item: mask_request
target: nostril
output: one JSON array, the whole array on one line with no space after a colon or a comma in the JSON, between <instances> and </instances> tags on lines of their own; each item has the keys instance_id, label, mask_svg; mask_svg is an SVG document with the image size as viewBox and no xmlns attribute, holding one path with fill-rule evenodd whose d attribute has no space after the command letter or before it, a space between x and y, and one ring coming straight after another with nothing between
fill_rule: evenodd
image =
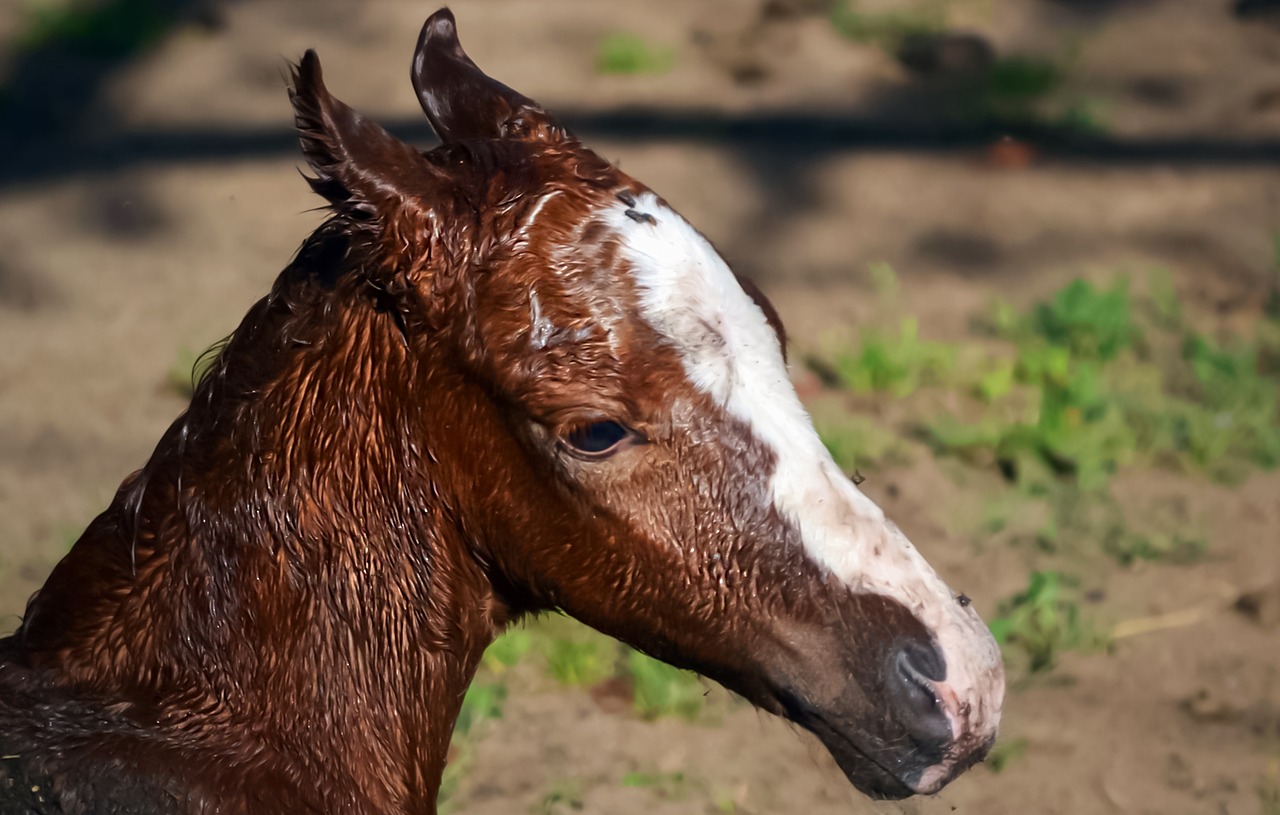
<instances>
[{"instance_id":1,"label":"nostril","mask_svg":"<svg viewBox=\"0 0 1280 815\"><path fill-rule=\"evenodd\" d=\"M931 644L924 644L912 642L907 644L899 653L899 663L900 669L910 670L927 680L938 682L945 680L946 676L946 666L944 658L937 647Z\"/></svg>"},{"instance_id":2,"label":"nostril","mask_svg":"<svg viewBox=\"0 0 1280 815\"><path fill-rule=\"evenodd\" d=\"M946 678L946 666L942 655L930 644L909 643L899 649L892 658L893 680L893 696L899 701L900 719L913 735L940 746L948 744L952 737L951 724L934 684Z\"/></svg>"},{"instance_id":3,"label":"nostril","mask_svg":"<svg viewBox=\"0 0 1280 815\"><path fill-rule=\"evenodd\" d=\"M918 716L930 716L940 705L931 680L918 668L911 652L903 651L897 656L897 676L905 699L909 704L909 709Z\"/></svg>"}]
</instances>

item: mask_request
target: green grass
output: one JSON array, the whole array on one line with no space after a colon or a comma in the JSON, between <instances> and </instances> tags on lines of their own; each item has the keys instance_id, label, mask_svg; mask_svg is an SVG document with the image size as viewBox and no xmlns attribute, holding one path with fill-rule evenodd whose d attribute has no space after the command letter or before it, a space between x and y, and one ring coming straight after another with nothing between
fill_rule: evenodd
<instances>
[{"instance_id":1,"label":"green grass","mask_svg":"<svg viewBox=\"0 0 1280 815\"><path fill-rule=\"evenodd\" d=\"M1026 754L1030 743L1024 738L1000 739L989 754L984 764L992 773L1001 773L1015 760Z\"/></svg>"},{"instance_id":2,"label":"green grass","mask_svg":"<svg viewBox=\"0 0 1280 815\"><path fill-rule=\"evenodd\" d=\"M954 354L952 349L939 343L925 341L920 338L918 320L904 317L895 333L868 332L864 335L860 346L854 353L837 355L834 368L841 381L854 392L886 391L898 396L906 396L923 386L941 383L953 364Z\"/></svg>"},{"instance_id":3,"label":"green grass","mask_svg":"<svg viewBox=\"0 0 1280 815\"><path fill-rule=\"evenodd\" d=\"M611 642L604 639L591 637L586 639L554 639L548 644L545 654L549 674L560 684L571 686L589 686L599 683L613 674L617 653Z\"/></svg>"},{"instance_id":4,"label":"green grass","mask_svg":"<svg viewBox=\"0 0 1280 815\"><path fill-rule=\"evenodd\" d=\"M493 674L500 675L521 662L535 648L535 634L525 627L513 627L504 632L486 649L483 659L483 666Z\"/></svg>"},{"instance_id":5,"label":"green grass","mask_svg":"<svg viewBox=\"0 0 1280 815\"><path fill-rule=\"evenodd\" d=\"M1110 131L1115 103L1111 98L1073 86L1071 77L1078 60L1077 49L1068 44L1063 53L1053 54L1024 53L998 56L984 75L958 94L959 109L969 118L991 120L1013 126L1031 126L1056 131L1065 136L1100 136Z\"/></svg>"},{"instance_id":6,"label":"green grass","mask_svg":"<svg viewBox=\"0 0 1280 815\"><path fill-rule=\"evenodd\" d=\"M903 41L909 37L941 33L946 27L945 5L937 0L926 0L914 3L905 8L879 12L860 10L854 0L844 0L832 4L830 14L831 23L838 33L856 43L876 46L889 51L896 51Z\"/></svg>"},{"instance_id":7,"label":"green grass","mask_svg":"<svg viewBox=\"0 0 1280 815\"><path fill-rule=\"evenodd\" d=\"M1067 78L1066 68L1059 60L1036 54L1017 54L998 56L985 74L968 89L967 98L962 95L962 106L978 117L1013 123L1040 123L1055 124L1065 129L1095 131L1103 129L1102 114L1096 100L1061 99Z\"/></svg>"},{"instance_id":8,"label":"green grass","mask_svg":"<svg viewBox=\"0 0 1280 815\"><path fill-rule=\"evenodd\" d=\"M1147 299L1146 304L1151 322L1158 329L1172 332L1181 330L1184 325L1183 309L1173 277L1166 269L1157 268L1150 271L1147 276Z\"/></svg>"},{"instance_id":9,"label":"green grass","mask_svg":"<svg viewBox=\"0 0 1280 815\"><path fill-rule=\"evenodd\" d=\"M219 343L197 354L187 346L179 350L176 360L167 373L166 384L169 391L184 399L190 399L194 392L195 387L216 361L221 348Z\"/></svg>"},{"instance_id":10,"label":"green grass","mask_svg":"<svg viewBox=\"0 0 1280 815\"><path fill-rule=\"evenodd\" d=\"M1030 329L1052 347L1064 349L1079 359L1110 360L1132 344L1136 329L1132 321L1127 281L1121 280L1104 290L1098 289L1086 280L1076 279L1055 294L1051 300L1037 305L1031 314Z\"/></svg>"},{"instance_id":11,"label":"green grass","mask_svg":"<svg viewBox=\"0 0 1280 815\"><path fill-rule=\"evenodd\" d=\"M996 471L1017 489L1009 504L1043 503L1037 528L1014 530L1044 551L1062 551L1085 543L1125 564L1143 560L1192 562L1204 557L1209 542L1191 527L1124 510L1110 494L1113 476L1127 469L1156 466L1232 484L1254 469L1280 467L1280 321L1261 320L1253 339L1215 338L1191 329L1171 277L1158 269L1147 275L1144 293L1136 296L1125 277L1101 285L1079 278L1023 310L999 302L973 322L975 337L949 344L923 338L916 318L896 314L897 278L887 266L874 276L883 315L852 347L805 359L829 390L810 402L816 429L838 464L849 473L911 460L916 439L925 442L937 456ZM985 531L1004 530L1010 515L1000 510L981 520Z\"/></svg>"},{"instance_id":12,"label":"green grass","mask_svg":"<svg viewBox=\"0 0 1280 815\"><path fill-rule=\"evenodd\" d=\"M900 283L895 269L888 262L878 261L868 265L868 275L877 296L882 302L891 303L895 301L900 291Z\"/></svg>"},{"instance_id":13,"label":"green grass","mask_svg":"<svg viewBox=\"0 0 1280 815\"><path fill-rule=\"evenodd\" d=\"M471 763L471 743L485 723L502 717L507 695L507 674L521 664L536 663L549 679L565 687L586 689L621 679L631 694L631 706L637 716L646 720L676 716L693 722L704 713L706 686L696 674L667 665L561 615L547 615L506 631L484 652L479 677L467 691L454 733L453 756L446 769L438 802L443 813L451 810L461 781ZM569 781L554 785L533 810L539 812L566 812L581 807L580 787ZM658 786L662 795L671 795L679 785L673 776L636 774L628 776L628 786Z\"/></svg>"},{"instance_id":14,"label":"green grass","mask_svg":"<svg viewBox=\"0 0 1280 815\"><path fill-rule=\"evenodd\" d=\"M1101 488L1119 468L1137 461L1164 463L1185 470L1197 470L1223 481L1235 480L1251 466L1272 468L1280 464L1280 421L1276 376L1265 373L1257 344L1238 341L1222 345L1195 333L1182 333L1180 309L1169 293L1159 289L1146 306L1156 337L1150 339L1136 322L1127 284L1122 280L1103 290L1078 279L1023 316L999 306L985 323L988 330L1011 345L1012 355L1002 357L974 376L971 390L994 406L1020 386L1032 389L1036 403L1034 415L1018 421L989 420L972 423L948 417L925 425L925 436L940 453L959 453L972 457L975 450L988 450L1013 479L1022 477L1028 457L1091 488ZM1159 347L1178 348L1181 352L1162 352Z\"/></svg>"},{"instance_id":15,"label":"green grass","mask_svg":"<svg viewBox=\"0 0 1280 815\"><path fill-rule=\"evenodd\" d=\"M653 45L637 35L629 33L614 33L605 38L599 45L596 63L597 71L603 74L630 75L650 75L666 73L674 65L675 57L673 48Z\"/></svg>"},{"instance_id":16,"label":"green grass","mask_svg":"<svg viewBox=\"0 0 1280 815\"><path fill-rule=\"evenodd\" d=\"M649 719L675 715L690 720L697 718L703 709L706 688L696 674L678 669L644 655L617 641L564 617L551 616L540 620L527 629L533 640L526 653L541 658L547 675L559 684L569 687L592 687L621 678L632 695L632 706L638 716ZM501 638L494 646L503 647Z\"/></svg>"},{"instance_id":17,"label":"green grass","mask_svg":"<svg viewBox=\"0 0 1280 815\"><path fill-rule=\"evenodd\" d=\"M694 720L702 711L706 687L697 674L675 668L642 654L619 642L563 616L550 615L508 630L487 649L482 661L485 674L499 679L515 665L531 661L539 663L548 677L558 684L567 687L590 688L621 677L633 694L633 707L637 715L647 720L672 715Z\"/></svg>"},{"instance_id":18,"label":"green grass","mask_svg":"<svg viewBox=\"0 0 1280 815\"><path fill-rule=\"evenodd\" d=\"M689 791L689 780L683 772L670 772L666 773L633 771L624 774L621 781L623 787L651 789L662 798L671 799L679 799L685 797Z\"/></svg>"},{"instance_id":19,"label":"green grass","mask_svg":"<svg viewBox=\"0 0 1280 815\"><path fill-rule=\"evenodd\" d=\"M502 717L508 691L505 685L499 682L476 681L467 689L455 727L451 744L451 757L445 768L437 797L438 810L444 815L452 811L461 780L472 764L472 741L483 723Z\"/></svg>"},{"instance_id":20,"label":"green grass","mask_svg":"<svg viewBox=\"0 0 1280 815\"><path fill-rule=\"evenodd\" d=\"M854 474L864 467L895 463L905 463L910 460L909 448L899 436L872 419L845 410L812 409L812 417L819 436L841 470L848 474Z\"/></svg>"},{"instance_id":21,"label":"green grass","mask_svg":"<svg viewBox=\"0 0 1280 815\"><path fill-rule=\"evenodd\" d=\"M1062 651L1096 647L1105 644L1105 640L1093 632L1081 621L1077 603L1071 596L1068 579L1056 572L1032 571L1027 589L1003 603L998 616L990 621L989 628L1008 656L1010 651L1024 660L1028 672L1034 674L1051 669Z\"/></svg>"},{"instance_id":22,"label":"green grass","mask_svg":"<svg viewBox=\"0 0 1280 815\"><path fill-rule=\"evenodd\" d=\"M678 716L691 721L697 718L702 710L706 691L699 677L694 673L678 669L633 650L627 654L624 670L634 689L634 707L643 718L654 719L665 716Z\"/></svg>"},{"instance_id":23,"label":"green grass","mask_svg":"<svg viewBox=\"0 0 1280 815\"><path fill-rule=\"evenodd\" d=\"M501 718L507 695L507 688L503 684L495 682L474 682L468 689L464 697L463 704L455 728L455 733L466 736L472 732L476 726L485 721Z\"/></svg>"},{"instance_id":24,"label":"green grass","mask_svg":"<svg viewBox=\"0 0 1280 815\"><path fill-rule=\"evenodd\" d=\"M987 92L996 97L1008 99L1035 99L1051 93L1060 87L1064 79L1063 71L1055 62L1039 56L1023 55L1015 55L996 59L986 77Z\"/></svg>"},{"instance_id":25,"label":"green grass","mask_svg":"<svg viewBox=\"0 0 1280 815\"><path fill-rule=\"evenodd\" d=\"M1103 555L1125 566L1141 561L1158 561L1174 564L1189 564L1202 561L1209 554L1209 543L1196 518L1188 517L1184 505L1157 498L1140 503L1119 500L1109 488L1084 488L1073 479L1054 472L1036 457L1028 457L1022 462L1019 482L988 484L972 513L970 528L976 542L984 544L998 536L1003 543L1037 554L1068 557L1071 563L1091 562L1095 555Z\"/></svg>"},{"instance_id":26,"label":"green grass","mask_svg":"<svg viewBox=\"0 0 1280 815\"><path fill-rule=\"evenodd\" d=\"M536 815L559 815L560 813L581 811L584 807L583 788L582 782L576 779L565 779L552 783L548 790L539 801L529 810Z\"/></svg>"}]
</instances>

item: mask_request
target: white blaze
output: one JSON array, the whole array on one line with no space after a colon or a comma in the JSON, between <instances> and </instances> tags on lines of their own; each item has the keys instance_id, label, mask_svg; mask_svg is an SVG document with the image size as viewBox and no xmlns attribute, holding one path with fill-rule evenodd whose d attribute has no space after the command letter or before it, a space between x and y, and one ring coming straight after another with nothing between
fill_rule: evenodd
<instances>
[{"instance_id":1,"label":"white blaze","mask_svg":"<svg viewBox=\"0 0 1280 815\"><path fill-rule=\"evenodd\" d=\"M778 512L798 527L807 554L856 591L885 595L902 603L934 634L947 662L947 676L942 691L952 690L953 732L958 737L965 731L980 739L996 732L1003 690L1003 672L999 651L989 631L973 609L962 604L895 525L841 472L820 440L789 379L777 337L765 317L706 239L651 193L643 193L633 208L619 205L601 213L620 235L622 255L633 267L644 318L678 349L691 382L744 422L777 458L770 491ZM627 208L654 216L654 224L626 216Z\"/></svg>"}]
</instances>

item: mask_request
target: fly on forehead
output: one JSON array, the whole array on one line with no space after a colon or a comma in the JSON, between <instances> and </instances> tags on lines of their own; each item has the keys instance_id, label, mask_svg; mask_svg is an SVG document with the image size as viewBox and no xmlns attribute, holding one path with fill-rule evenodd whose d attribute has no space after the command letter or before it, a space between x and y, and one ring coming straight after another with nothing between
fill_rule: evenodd
<instances>
[{"instance_id":1,"label":"fly on forehead","mask_svg":"<svg viewBox=\"0 0 1280 815\"><path fill-rule=\"evenodd\" d=\"M636 209L637 203L635 196L629 192L624 191L616 196L628 207L623 213L635 222L656 225L657 221L653 215L647 212L643 212Z\"/></svg>"}]
</instances>

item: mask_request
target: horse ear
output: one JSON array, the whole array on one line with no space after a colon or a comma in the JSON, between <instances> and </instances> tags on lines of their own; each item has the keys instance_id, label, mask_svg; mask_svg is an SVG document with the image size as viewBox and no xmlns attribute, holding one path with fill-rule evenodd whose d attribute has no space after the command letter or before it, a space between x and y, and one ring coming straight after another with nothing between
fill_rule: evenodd
<instances>
[{"instance_id":1,"label":"horse ear","mask_svg":"<svg viewBox=\"0 0 1280 815\"><path fill-rule=\"evenodd\" d=\"M449 8L442 8L429 17L422 30L415 53L411 74L413 83L424 111L437 135L447 144L472 139L512 138L529 141L556 141L568 138L568 133L537 103L484 74L463 50L458 38L455 19Z\"/></svg>"},{"instance_id":2,"label":"horse ear","mask_svg":"<svg viewBox=\"0 0 1280 815\"><path fill-rule=\"evenodd\" d=\"M383 204L412 195L421 195L433 178L425 161L418 152L331 95L324 84L319 57L309 49L293 71L290 95L303 154L316 177L307 179L315 191L337 207L351 206L359 208Z\"/></svg>"}]
</instances>

